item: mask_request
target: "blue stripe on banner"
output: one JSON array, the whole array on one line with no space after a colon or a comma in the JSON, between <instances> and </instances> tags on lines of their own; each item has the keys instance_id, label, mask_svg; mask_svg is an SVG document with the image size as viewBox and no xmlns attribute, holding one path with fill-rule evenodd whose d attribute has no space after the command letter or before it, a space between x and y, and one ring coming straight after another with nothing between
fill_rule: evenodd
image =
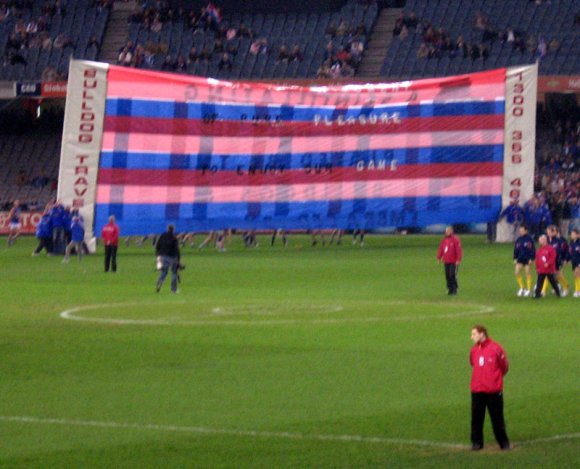
<instances>
[{"instance_id":1,"label":"blue stripe on banner","mask_svg":"<svg viewBox=\"0 0 580 469\"><path fill-rule=\"evenodd\" d=\"M409 164L464 163L503 162L503 145L479 145L475 146L413 148L404 149L325 153L275 154L261 155L258 161L254 155L223 155L209 154L191 155L156 153L101 152L100 168L155 169L161 170L174 169L208 169L224 171L235 171L239 167L246 168L251 164L259 164L255 169L282 168L286 170L323 167L329 164L333 167L353 167L362 161L366 164L372 161L376 166L383 160L388 167L394 159L398 166Z\"/></svg>"},{"instance_id":2,"label":"blue stripe on banner","mask_svg":"<svg viewBox=\"0 0 580 469\"><path fill-rule=\"evenodd\" d=\"M494 221L501 207L501 195L493 196L435 197L376 199L306 202L262 203L171 204L142 205L98 204L95 212L96 233L100 232L111 214L115 215L125 235L135 235L164 232L168 223L175 223L178 232L204 231L228 228L253 229L258 226L264 229L319 229L334 228L371 230L380 228L403 227L418 227L437 224L474 223Z\"/></svg>"},{"instance_id":3,"label":"blue stripe on banner","mask_svg":"<svg viewBox=\"0 0 580 469\"><path fill-rule=\"evenodd\" d=\"M193 119L213 118L223 120L239 120L266 119L282 121L297 121L313 122L316 115L323 119L336 119L339 113L346 118L373 115L379 118L385 112L390 118L393 113L398 113L401 118L411 117L456 116L496 114L504 114L505 103L503 100L442 103L414 105L401 105L366 107L353 107L343 110L330 106L322 108L276 105L263 106L205 103L188 103L168 101L156 101L109 98L106 103L106 115L115 116L148 117L172 119L178 117Z\"/></svg>"}]
</instances>

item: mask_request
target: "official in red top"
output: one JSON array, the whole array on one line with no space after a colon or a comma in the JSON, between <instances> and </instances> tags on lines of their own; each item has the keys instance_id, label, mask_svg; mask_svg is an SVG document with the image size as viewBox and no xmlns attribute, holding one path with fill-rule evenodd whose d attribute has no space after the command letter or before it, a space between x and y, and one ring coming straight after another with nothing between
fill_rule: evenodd
<instances>
[{"instance_id":1,"label":"official in red top","mask_svg":"<svg viewBox=\"0 0 580 469\"><path fill-rule=\"evenodd\" d=\"M545 280L547 277L557 296L561 297L558 283L555 278L555 274L557 270L556 262L557 258L557 251L548 243L548 239L546 235L541 235L538 240L540 247L536 253L536 270L538 275L534 298L538 299L542 297L542 288Z\"/></svg>"},{"instance_id":2,"label":"official in red top","mask_svg":"<svg viewBox=\"0 0 580 469\"><path fill-rule=\"evenodd\" d=\"M445 235L439 247L437 255L437 259L439 263L444 262L446 281L449 295L456 295L458 287L457 276L459 265L462 259L462 249L460 240L454 233L453 227L447 226L445 230Z\"/></svg>"},{"instance_id":3,"label":"official in red top","mask_svg":"<svg viewBox=\"0 0 580 469\"><path fill-rule=\"evenodd\" d=\"M115 216L111 215L107 224L103 228L101 234L105 248L105 272L108 272L111 267L112 272L116 272L117 268L117 264L116 260L120 231L118 226L115 222Z\"/></svg>"},{"instance_id":4,"label":"official in red top","mask_svg":"<svg viewBox=\"0 0 580 469\"><path fill-rule=\"evenodd\" d=\"M472 328L471 337L474 345L470 353L470 365L472 366L471 389L472 402L471 433L472 450L479 450L483 448L483 429L486 407L489 411L495 437L502 450L510 449L510 444L506 431L503 410L503 376L508 372L509 362L501 345L491 340L484 326L477 325Z\"/></svg>"}]
</instances>

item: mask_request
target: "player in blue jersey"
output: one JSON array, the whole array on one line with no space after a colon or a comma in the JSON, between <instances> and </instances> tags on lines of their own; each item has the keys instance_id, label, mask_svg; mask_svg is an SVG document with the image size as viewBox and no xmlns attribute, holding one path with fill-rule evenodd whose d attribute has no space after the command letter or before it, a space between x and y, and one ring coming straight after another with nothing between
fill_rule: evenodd
<instances>
[{"instance_id":1,"label":"player in blue jersey","mask_svg":"<svg viewBox=\"0 0 580 469\"><path fill-rule=\"evenodd\" d=\"M46 251L47 255L52 255L52 224L51 219L50 212L47 208L43 214L36 228L36 236L39 241L39 243L37 247L34 251L32 255L37 257L44 248Z\"/></svg>"},{"instance_id":2,"label":"player in blue jersey","mask_svg":"<svg viewBox=\"0 0 580 469\"><path fill-rule=\"evenodd\" d=\"M510 203L500 214L500 219L505 217L506 221L512 228L512 233L513 237L516 237L519 231L519 226L523 223L524 219L524 210L520 207L518 203L518 199L512 199Z\"/></svg>"},{"instance_id":3,"label":"player in blue jersey","mask_svg":"<svg viewBox=\"0 0 580 469\"><path fill-rule=\"evenodd\" d=\"M568 245L565 238L561 237L557 225L549 225L546 230L546 233L548 238L548 242L555 250L557 255L556 260L556 267L555 278L560 284L561 296L563 297L567 296L569 285L563 273L563 269L566 263L569 259L569 252ZM548 288L548 282L545 280L542 290L542 294L545 295Z\"/></svg>"},{"instance_id":4,"label":"player in blue jersey","mask_svg":"<svg viewBox=\"0 0 580 469\"><path fill-rule=\"evenodd\" d=\"M521 297L530 295L532 290L532 283L531 266L535 258L535 246L533 238L530 235L526 226L523 225L519 227L519 236L515 243L513 256L515 267L515 275L519 288L517 296ZM521 273L523 267L526 277L526 282L524 285L524 280Z\"/></svg>"},{"instance_id":5,"label":"player in blue jersey","mask_svg":"<svg viewBox=\"0 0 580 469\"><path fill-rule=\"evenodd\" d=\"M21 220L21 210L19 200L15 200L11 209L8 215L8 226L9 230L8 239L8 246L12 246L20 234L20 231L22 227Z\"/></svg>"},{"instance_id":6,"label":"player in blue jersey","mask_svg":"<svg viewBox=\"0 0 580 469\"><path fill-rule=\"evenodd\" d=\"M574 276L575 290L573 296L576 298L580 298L580 229L574 228L571 232L571 236L569 246L569 256L571 263Z\"/></svg>"},{"instance_id":7,"label":"player in blue jersey","mask_svg":"<svg viewBox=\"0 0 580 469\"><path fill-rule=\"evenodd\" d=\"M62 263L68 263L70 258L71 253L73 248L75 249L80 262L82 260L84 248L83 244L84 244L85 231L83 222L82 217L75 215L72 218L70 228L71 240L67 246L65 252L65 256Z\"/></svg>"}]
</instances>

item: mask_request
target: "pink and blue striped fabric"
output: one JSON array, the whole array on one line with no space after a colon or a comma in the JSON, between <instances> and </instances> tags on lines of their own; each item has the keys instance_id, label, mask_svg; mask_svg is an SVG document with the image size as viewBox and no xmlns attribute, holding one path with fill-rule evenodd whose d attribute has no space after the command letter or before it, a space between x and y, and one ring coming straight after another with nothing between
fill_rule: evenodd
<instances>
[{"instance_id":1,"label":"pink and blue striped fabric","mask_svg":"<svg viewBox=\"0 0 580 469\"><path fill-rule=\"evenodd\" d=\"M110 66L108 73L106 106L96 199L96 231L100 230L111 213L122 223L124 234L142 234L162 231L169 222L175 223L179 231L201 231L227 228L250 229L294 229L419 227L440 223L474 223L496 219L501 203L504 143L505 69L464 76L424 80L388 85L357 85L322 87L288 87L255 83L235 83Z\"/></svg>"}]
</instances>

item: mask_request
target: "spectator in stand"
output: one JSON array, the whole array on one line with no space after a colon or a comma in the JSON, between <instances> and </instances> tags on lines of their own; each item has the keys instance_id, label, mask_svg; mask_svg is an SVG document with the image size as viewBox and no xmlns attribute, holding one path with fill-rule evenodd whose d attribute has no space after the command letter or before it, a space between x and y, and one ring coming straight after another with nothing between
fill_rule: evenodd
<instances>
[{"instance_id":1,"label":"spectator in stand","mask_svg":"<svg viewBox=\"0 0 580 469\"><path fill-rule=\"evenodd\" d=\"M331 69L330 71L331 64L331 60L332 59L328 58L321 64L317 71L316 76L318 78L330 78L331 76Z\"/></svg>"},{"instance_id":2,"label":"spectator in stand","mask_svg":"<svg viewBox=\"0 0 580 469\"><path fill-rule=\"evenodd\" d=\"M164 61L161 66L161 70L165 71L169 71L171 72L176 70L176 63L173 59L171 55L167 55L164 60Z\"/></svg>"},{"instance_id":3,"label":"spectator in stand","mask_svg":"<svg viewBox=\"0 0 580 469\"><path fill-rule=\"evenodd\" d=\"M297 61L301 62L303 59L303 55L300 49L300 45L294 45L289 55L289 59L292 61Z\"/></svg>"},{"instance_id":4,"label":"spectator in stand","mask_svg":"<svg viewBox=\"0 0 580 469\"><path fill-rule=\"evenodd\" d=\"M185 73L187 70L187 64L184 58L180 55L177 59L176 62L175 71L179 73Z\"/></svg>"},{"instance_id":5,"label":"spectator in stand","mask_svg":"<svg viewBox=\"0 0 580 469\"><path fill-rule=\"evenodd\" d=\"M218 70L223 71L231 71L233 66L233 63L228 53L224 53L218 63Z\"/></svg>"},{"instance_id":6,"label":"spectator in stand","mask_svg":"<svg viewBox=\"0 0 580 469\"><path fill-rule=\"evenodd\" d=\"M336 36L337 28L336 24L332 22L327 26L327 27L325 30L325 35L329 36L333 38Z\"/></svg>"},{"instance_id":7,"label":"spectator in stand","mask_svg":"<svg viewBox=\"0 0 580 469\"><path fill-rule=\"evenodd\" d=\"M405 18L404 22L406 27L410 29L415 29L418 27L419 21L415 13L416 12L411 12L409 16Z\"/></svg>"},{"instance_id":8,"label":"spectator in stand","mask_svg":"<svg viewBox=\"0 0 580 469\"><path fill-rule=\"evenodd\" d=\"M204 29L206 30L210 29L216 31L219 27L222 20L221 11L216 5L210 2L201 10L200 22L204 25Z\"/></svg>"},{"instance_id":9,"label":"spectator in stand","mask_svg":"<svg viewBox=\"0 0 580 469\"><path fill-rule=\"evenodd\" d=\"M249 28L243 23L241 23L238 29L237 36L240 38L247 38L252 39L254 36L253 30Z\"/></svg>"},{"instance_id":10,"label":"spectator in stand","mask_svg":"<svg viewBox=\"0 0 580 469\"><path fill-rule=\"evenodd\" d=\"M394 37L400 35L405 25L404 13L400 13L395 22L394 28L392 33Z\"/></svg>"},{"instance_id":11,"label":"spectator in stand","mask_svg":"<svg viewBox=\"0 0 580 469\"><path fill-rule=\"evenodd\" d=\"M76 48L72 40L64 33L60 33L56 38L54 41L53 45L55 48L59 48L64 49L68 47L72 48L72 49Z\"/></svg>"},{"instance_id":12,"label":"spectator in stand","mask_svg":"<svg viewBox=\"0 0 580 469\"><path fill-rule=\"evenodd\" d=\"M207 63L212 59L212 53L207 46L203 48L199 56L199 60L204 62Z\"/></svg>"},{"instance_id":13,"label":"spectator in stand","mask_svg":"<svg viewBox=\"0 0 580 469\"><path fill-rule=\"evenodd\" d=\"M269 53L268 52L268 42L266 38L260 38L253 42L250 47L249 52L254 55L265 54Z\"/></svg>"},{"instance_id":14,"label":"spectator in stand","mask_svg":"<svg viewBox=\"0 0 580 469\"><path fill-rule=\"evenodd\" d=\"M348 24L347 24L345 20L342 20L336 30L336 36L338 37L342 37L347 36L350 32L350 28Z\"/></svg>"},{"instance_id":15,"label":"spectator in stand","mask_svg":"<svg viewBox=\"0 0 580 469\"><path fill-rule=\"evenodd\" d=\"M133 58L133 54L131 50L127 47L125 47L120 53L117 60L117 64L120 65L125 66L129 66L132 64Z\"/></svg>"},{"instance_id":16,"label":"spectator in stand","mask_svg":"<svg viewBox=\"0 0 580 469\"><path fill-rule=\"evenodd\" d=\"M92 35L87 45L87 49L90 48L94 48L98 51L100 48L100 44L96 36Z\"/></svg>"},{"instance_id":17,"label":"spectator in stand","mask_svg":"<svg viewBox=\"0 0 580 469\"><path fill-rule=\"evenodd\" d=\"M285 45L280 46L280 47L277 59L278 62L282 61L287 62L288 62L290 58L290 54L286 45Z\"/></svg>"},{"instance_id":18,"label":"spectator in stand","mask_svg":"<svg viewBox=\"0 0 580 469\"><path fill-rule=\"evenodd\" d=\"M199 55L195 46L192 46L188 55L187 62L188 64L197 63L199 62Z\"/></svg>"},{"instance_id":19,"label":"spectator in stand","mask_svg":"<svg viewBox=\"0 0 580 469\"><path fill-rule=\"evenodd\" d=\"M464 59L468 57L469 57L469 47L467 43L464 40L463 36L459 36L456 42L456 48L458 52Z\"/></svg>"}]
</instances>

